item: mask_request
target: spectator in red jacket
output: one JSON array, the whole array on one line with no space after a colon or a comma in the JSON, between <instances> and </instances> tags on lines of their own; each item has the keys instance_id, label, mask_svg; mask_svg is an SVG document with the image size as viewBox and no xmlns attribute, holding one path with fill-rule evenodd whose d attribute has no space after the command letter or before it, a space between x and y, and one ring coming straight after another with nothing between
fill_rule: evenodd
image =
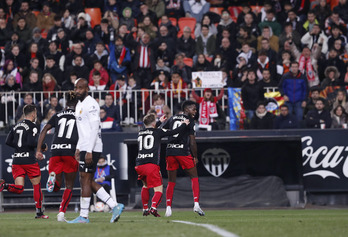
<instances>
[{"instance_id":1,"label":"spectator in red jacket","mask_svg":"<svg viewBox=\"0 0 348 237\"><path fill-rule=\"evenodd\" d=\"M97 60L95 61L94 62L94 68L90 71L89 76L89 85L93 85L93 73L97 71L98 72L99 72L101 77L101 81L103 85L107 85L109 81L109 75L107 71L102 65L101 61Z\"/></svg>"}]
</instances>

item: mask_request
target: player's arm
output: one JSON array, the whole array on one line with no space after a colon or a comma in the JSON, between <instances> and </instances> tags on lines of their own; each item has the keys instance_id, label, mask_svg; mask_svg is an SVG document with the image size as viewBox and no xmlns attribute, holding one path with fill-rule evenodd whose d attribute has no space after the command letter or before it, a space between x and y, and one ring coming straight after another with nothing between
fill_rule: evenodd
<instances>
[{"instance_id":1,"label":"player's arm","mask_svg":"<svg viewBox=\"0 0 348 237\"><path fill-rule=\"evenodd\" d=\"M198 163L197 152L197 144L195 139L195 135L189 135L190 139L190 148L191 152L196 164Z\"/></svg>"},{"instance_id":2,"label":"player's arm","mask_svg":"<svg viewBox=\"0 0 348 237\"><path fill-rule=\"evenodd\" d=\"M47 149L47 145L45 144L43 144L45 137L47 133L52 127L52 125L48 123L47 123L42 130L39 136L37 147L36 154L36 158L40 160L44 159L43 158L43 156L42 152L45 152Z\"/></svg>"},{"instance_id":3,"label":"player's arm","mask_svg":"<svg viewBox=\"0 0 348 237\"><path fill-rule=\"evenodd\" d=\"M161 137L174 135L179 133L185 129L189 123L189 121L187 118L186 120L182 122L182 124L178 127L172 130L165 130L161 129L161 133L160 135Z\"/></svg>"},{"instance_id":4,"label":"player's arm","mask_svg":"<svg viewBox=\"0 0 348 237\"><path fill-rule=\"evenodd\" d=\"M7 145L11 147L16 148L16 145L14 141L14 133L12 128L6 139L6 145Z\"/></svg>"}]
</instances>

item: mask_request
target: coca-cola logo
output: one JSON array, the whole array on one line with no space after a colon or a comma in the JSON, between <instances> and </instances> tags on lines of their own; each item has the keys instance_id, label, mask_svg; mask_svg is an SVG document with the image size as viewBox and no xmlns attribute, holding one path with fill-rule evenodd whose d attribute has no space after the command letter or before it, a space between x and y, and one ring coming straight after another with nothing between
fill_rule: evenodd
<instances>
[{"instance_id":1,"label":"coca-cola logo","mask_svg":"<svg viewBox=\"0 0 348 237\"><path fill-rule=\"evenodd\" d=\"M341 178L340 175L332 171L334 168L342 166L342 172L344 176L348 178L348 146L334 146L330 148L326 146L320 146L315 150L312 145L314 139L310 136L303 136L302 139L302 147L303 145L302 156L304 161L303 166L304 168L307 164L313 171L311 171L303 174L304 177L316 175L320 176L324 179L328 177L333 177L339 179Z\"/></svg>"}]
</instances>

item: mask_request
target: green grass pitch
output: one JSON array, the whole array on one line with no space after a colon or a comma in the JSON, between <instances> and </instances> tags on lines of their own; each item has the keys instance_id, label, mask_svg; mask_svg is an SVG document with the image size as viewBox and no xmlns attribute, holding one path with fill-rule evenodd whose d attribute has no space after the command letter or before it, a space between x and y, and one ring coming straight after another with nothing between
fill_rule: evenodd
<instances>
[{"instance_id":1,"label":"green grass pitch","mask_svg":"<svg viewBox=\"0 0 348 237\"><path fill-rule=\"evenodd\" d=\"M111 213L90 213L90 224L74 224L60 223L56 221L56 212L51 209L45 212L51 217L48 220L34 219L34 212L6 212L0 213L0 237L42 237L51 237L55 236L64 237L77 237L81 236L86 237L107 237L111 236L126 237L149 236L154 237L158 236L189 237L201 237L205 236L214 237L219 235L201 226L196 226L173 222L174 220L187 221L202 224L211 224L219 227L241 237L312 237L341 237L348 236L348 209L310 209L294 210L295 209L278 210L206 210L206 216L201 217L191 211L174 209L172 217L168 218L165 217L156 218L152 216L143 217L141 211L125 211L117 223L109 223ZM78 213L69 212L65 215L69 221L78 216ZM164 216L164 210L160 209L159 213Z\"/></svg>"}]
</instances>

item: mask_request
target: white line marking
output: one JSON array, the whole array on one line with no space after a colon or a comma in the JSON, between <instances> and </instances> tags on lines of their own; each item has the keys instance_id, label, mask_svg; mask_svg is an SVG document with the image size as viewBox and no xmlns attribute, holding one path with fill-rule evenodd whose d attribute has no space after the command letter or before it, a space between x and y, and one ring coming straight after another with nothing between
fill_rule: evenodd
<instances>
[{"instance_id":1,"label":"white line marking","mask_svg":"<svg viewBox=\"0 0 348 237\"><path fill-rule=\"evenodd\" d=\"M218 226L213 225L209 224L202 224L190 222L177 220L173 220L172 222L174 222L186 224L198 226L201 226L208 229L209 230L216 233L217 234L223 237L237 237L239 236L235 234L218 227Z\"/></svg>"}]
</instances>

